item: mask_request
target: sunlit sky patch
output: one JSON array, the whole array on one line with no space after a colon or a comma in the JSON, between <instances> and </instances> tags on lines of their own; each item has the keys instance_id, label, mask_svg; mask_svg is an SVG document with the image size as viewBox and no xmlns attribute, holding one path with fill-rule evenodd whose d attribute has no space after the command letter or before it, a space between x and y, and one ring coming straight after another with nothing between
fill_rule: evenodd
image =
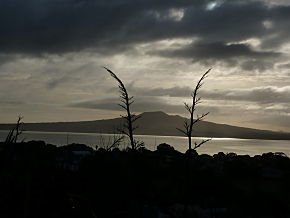
<instances>
[{"instance_id":1,"label":"sunlit sky patch","mask_svg":"<svg viewBox=\"0 0 290 218\"><path fill-rule=\"evenodd\" d=\"M218 5L219 4L215 1L211 1L213 2L209 2L206 6L206 10L209 10L210 11L215 9Z\"/></svg>"}]
</instances>

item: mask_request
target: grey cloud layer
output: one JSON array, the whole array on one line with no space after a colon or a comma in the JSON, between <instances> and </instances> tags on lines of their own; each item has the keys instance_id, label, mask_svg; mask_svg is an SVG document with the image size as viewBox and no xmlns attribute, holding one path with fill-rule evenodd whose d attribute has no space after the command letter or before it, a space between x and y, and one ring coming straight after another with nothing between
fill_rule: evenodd
<instances>
[{"instance_id":1,"label":"grey cloud layer","mask_svg":"<svg viewBox=\"0 0 290 218\"><path fill-rule=\"evenodd\" d=\"M252 49L249 45L245 44L228 44L221 42L208 43L202 42L197 42L179 49L173 50L167 50L155 51L151 53L169 57L174 57L190 59L194 62L199 62L204 63L207 65L217 61L223 61L231 65L236 65L238 60L244 60L241 64L241 68L244 70L249 71L257 69L260 71L265 71L266 69L270 69L274 66L273 62L279 58L283 56L283 54L278 52L270 51L256 51Z\"/></svg>"},{"instance_id":2,"label":"grey cloud layer","mask_svg":"<svg viewBox=\"0 0 290 218\"><path fill-rule=\"evenodd\" d=\"M239 90L229 90L231 91L217 90L211 91L207 90L203 90L199 93L203 100L211 100L204 106L203 104L202 108L207 108L212 107L215 112L218 112L217 107L223 108L223 105L219 103L219 101L232 102L237 102L235 105L245 109L252 105L256 105L255 110L262 110L275 113L276 112L281 112L290 113L289 107L290 97L290 87L284 87L280 88L276 87L258 87L258 88ZM167 88L145 89L139 89L135 87L131 87L131 91L139 96L136 99L133 109L139 112L146 111L162 110L171 113L184 113L184 110L181 98L190 100L191 89L187 87L174 87L166 89ZM110 99L96 99L70 104L70 106L97 109L114 110L118 110L120 109L117 104L119 100L116 98ZM163 99L165 97L177 97L173 104L168 103L168 101ZM246 104L240 104L239 102L250 102Z\"/></svg>"},{"instance_id":3,"label":"grey cloud layer","mask_svg":"<svg viewBox=\"0 0 290 218\"><path fill-rule=\"evenodd\" d=\"M215 100L244 101L253 102L258 104L262 104L289 103L290 105L290 86L281 87L271 86L265 86L263 87L258 87L246 89L221 90L200 90L199 95L204 99ZM164 96L173 97L190 98L190 94L192 93L194 87L190 88L191 87L181 87L177 86L169 88L141 88L130 85L130 90L135 95L139 96L166 97Z\"/></svg>"},{"instance_id":4,"label":"grey cloud layer","mask_svg":"<svg viewBox=\"0 0 290 218\"><path fill-rule=\"evenodd\" d=\"M130 44L132 39L130 30L137 30L140 24L151 26L158 25L155 20L148 13L148 11L155 10L166 10L170 8L181 7L188 7L189 1L175 1L165 2L160 0L156 1L145 1L141 0L135 1L98 1L90 0L86 1L82 0L46 0L40 1L30 0L26 1L16 0L4 0L0 2L1 25L0 36L1 52L8 52L30 53L47 52L62 52L94 47L102 47L103 43L107 46L114 42L114 50L117 44ZM132 37L136 41L142 35L140 32ZM200 4L199 1L194 1L193 5ZM145 34L147 30L141 30Z\"/></svg>"},{"instance_id":5,"label":"grey cloud layer","mask_svg":"<svg viewBox=\"0 0 290 218\"><path fill-rule=\"evenodd\" d=\"M135 102L133 106L132 104L132 109L137 112L152 111L165 111L169 113L182 113L184 112L183 105L173 105L169 104L161 98L153 97L147 98L149 97L139 97ZM95 109L112 110L116 110L116 111L120 110L120 107L118 106L119 100L114 98L113 99L109 99L97 100L99 99L85 101L81 102L75 103L70 104L70 106L75 107L86 108Z\"/></svg>"},{"instance_id":6,"label":"grey cloud layer","mask_svg":"<svg viewBox=\"0 0 290 218\"><path fill-rule=\"evenodd\" d=\"M84 49L96 49L100 52L106 53L111 52L119 52L140 42L149 42L164 39L171 39L177 37L197 37L202 42L192 45L191 47L171 52L172 56L192 56L197 59L212 57L221 59L226 58L231 54L237 57L241 56L258 57L272 57L278 53L265 51L259 52L252 50L244 44L227 45L228 42L232 43L252 38L259 38L264 46L280 45L288 41L289 30L290 6L282 6L268 7L264 2L244 1L224 1L213 10L206 10L206 5L209 1L194 0L190 1L167 1L157 0L153 1L137 0L110 1L78 0L45 0L41 1L31 0L26 1L16 0L4 0L0 2L1 25L0 34L0 49L2 53L30 53L34 54L45 53L61 53L69 51L78 51ZM180 10L180 20L174 19L174 10ZM268 27L263 24L267 20L272 24Z\"/></svg>"},{"instance_id":7,"label":"grey cloud layer","mask_svg":"<svg viewBox=\"0 0 290 218\"><path fill-rule=\"evenodd\" d=\"M290 88L289 86L280 88L271 86L267 87L258 87L246 90L219 91L215 90L216 91L203 91L202 94L205 98L207 98L215 100L222 100L243 101L254 102L260 104L273 104L286 103L290 103Z\"/></svg>"}]
</instances>

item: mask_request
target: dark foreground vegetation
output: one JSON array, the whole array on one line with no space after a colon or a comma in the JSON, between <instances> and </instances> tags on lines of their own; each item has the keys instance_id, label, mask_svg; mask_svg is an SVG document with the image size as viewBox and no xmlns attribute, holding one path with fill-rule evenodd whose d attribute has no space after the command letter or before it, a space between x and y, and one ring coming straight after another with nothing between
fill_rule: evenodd
<instances>
[{"instance_id":1,"label":"dark foreground vegetation","mask_svg":"<svg viewBox=\"0 0 290 218\"><path fill-rule=\"evenodd\" d=\"M61 218L68 217L72 218L101 217L198 217L202 218L209 217L276 217L290 217L290 159L280 154L269 153L253 157L219 153L213 156L205 155L198 155L194 152L183 154L176 151L168 145L160 144L155 152L144 149L121 151L117 148L110 151L99 149L95 150L84 145L74 144L61 147L46 144L40 141L33 141L25 143L2 143L0 154L0 217L27 217L44 218L48 217Z\"/></svg>"}]
</instances>

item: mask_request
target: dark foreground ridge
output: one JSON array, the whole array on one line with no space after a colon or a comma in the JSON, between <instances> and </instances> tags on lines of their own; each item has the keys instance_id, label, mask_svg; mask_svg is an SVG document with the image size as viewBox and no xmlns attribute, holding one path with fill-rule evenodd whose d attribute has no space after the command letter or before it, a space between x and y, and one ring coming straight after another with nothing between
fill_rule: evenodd
<instances>
[{"instance_id":1,"label":"dark foreground ridge","mask_svg":"<svg viewBox=\"0 0 290 218\"><path fill-rule=\"evenodd\" d=\"M282 154L276 154L270 153L252 157L233 154L199 155L195 152L184 154L174 150L170 145L160 144L155 152L144 149L137 151L116 149L109 151L102 149L95 150L85 145L73 144L61 147L46 144L40 141L32 141L27 143L7 144L2 143L0 153L0 217L16 217L55 218L132 217L152 218L163 217L198 217L202 218L223 217L264 217L290 217L290 159Z\"/></svg>"}]
</instances>

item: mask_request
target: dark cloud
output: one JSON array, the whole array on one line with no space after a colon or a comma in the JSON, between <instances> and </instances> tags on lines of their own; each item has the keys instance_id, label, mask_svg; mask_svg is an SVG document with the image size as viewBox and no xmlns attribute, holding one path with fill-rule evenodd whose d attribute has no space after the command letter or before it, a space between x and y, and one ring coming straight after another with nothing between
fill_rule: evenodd
<instances>
[{"instance_id":1,"label":"dark cloud","mask_svg":"<svg viewBox=\"0 0 290 218\"><path fill-rule=\"evenodd\" d=\"M184 108L182 103L182 101L180 105L176 105L170 104L168 102L163 99L155 97L141 97L137 99L136 98L134 103L132 106L132 110L136 112L153 111L163 111L169 113L182 113L184 112ZM120 99L104 99L102 100L92 100L75 103L70 104L69 106L74 107L86 108L93 109L98 109L119 111L121 106L118 106L119 100Z\"/></svg>"},{"instance_id":2,"label":"dark cloud","mask_svg":"<svg viewBox=\"0 0 290 218\"><path fill-rule=\"evenodd\" d=\"M201 90L200 95L204 97L203 98L215 100L239 101L243 101L254 102L260 104L268 104L289 103L290 101L290 87L281 87L283 88L274 87L268 86L270 87L259 87L247 90L246 89L242 90L235 90L223 91L225 90L219 91L220 90L207 91Z\"/></svg>"},{"instance_id":3,"label":"dark cloud","mask_svg":"<svg viewBox=\"0 0 290 218\"><path fill-rule=\"evenodd\" d=\"M175 97L189 97L192 92L192 90L188 87L177 87L179 86L168 88L155 88L151 89L145 88L140 88L133 86L131 86L130 89L134 95L145 96L149 96L160 97L164 96Z\"/></svg>"},{"instance_id":4,"label":"dark cloud","mask_svg":"<svg viewBox=\"0 0 290 218\"><path fill-rule=\"evenodd\" d=\"M71 77L65 76L61 76L63 77L55 78L54 78L48 81L47 84L46 83L48 89L53 89L59 86L60 85L62 85L67 82L73 79L69 78Z\"/></svg>"},{"instance_id":5,"label":"dark cloud","mask_svg":"<svg viewBox=\"0 0 290 218\"><path fill-rule=\"evenodd\" d=\"M130 36L135 34L129 30L137 29L133 26L142 23L146 23L146 25L156 25L150 22L156 22L157 20L151 17L149 12L153 10L165 11L171 8L187 7L189 5L198 5L203 1L184 1L186 0L165 2L160 0L150 1L139 0L135 1L128 0L120 1L111 1L107 2L103 1L85 0L42 0L44 1L29 0L24 2L20 0L3 0L0 4L1 23L0 36L0 44L1 52L36 53L54 52L55 53L88 48L100 47L104 44L110 48L110 43L115 42L114 48L118 47L116 44L129 44ZM138 40L138 36L134 36L135 40ZM143 29L143 33L147 32Z\"/></svg>"},{"instance_id":6,"label":"dark cloud","mask_svg":"<svg viewBox=\"0 0 290 218\"><path fill-rule=\"evenodd\" d=\"M290 20L290 5L286 6L280 5L282 6L278 6L271 8L268 13L268 17L267 19L269 23L270 21L270 28L268 28L268 34L263 37L262 38L262 47L267 48L273 48L277 49L285 43L289 42L289 36L290 32L289 28L286 27L289 26Z\"/></svg>"},{"instance_id":7,"label":"dark cloud","mask_svg":"<svg viewBox=\"0 0 290 218\"><path fill-rule=\"evenodd\" d=\"M163 111L167 113L179 114L188 115L186 110L182 101L176 102L178 104L170 104L166 100L159 97L146 97L142 96L144 97L135 98L135 102L131 105L131 110L138 113L149 111ZM120 99L114 98L110 98L106 99L99 100L99 99L85 101L74 103L69 104L70 107L84 108L89 109L98 109L105 110L120 111L120 107L118 104ZM205 112L209 112L213 114L217 114L220 113L220 107L216 107L215 105L198 105L196 113L200 114Z\"/></svg>"},{"instance_id":8,"label":"dark cloud","mask_svg":"<svg viewBox=\"0 0 290 218\"><path fill-rule=\"evenodd\" d=\"M19 101L9 100L0 100L0 104L7 105L17 105L15 106L19 105L22 105L27 104L23 101Z\"/></svg>"},{"instance_id":9,"label":"dark cloud","mask_svg":"<svg viewBox=\"0 0 290 218\"><path fill-rule=\"evenodd\" d=\"M278 68L283 69L290 69L290 63L285 63L287 64L280 64L279 63Z\"/></svg>"},{"instance_id":10,"label":"dark cloud","mask_svg":"<svg viewBox=\"0 0 290 218\"><path fill-rule=\"evenodd\" d=\"M94 109L114 110L120 110L120 107L117 105L118 99L104 99L100 100L96 99L95 100L91 100L83 101L75 103L72 103L67 106L83 108Z\"/></svg>"},{"instance_id":11,"label":"dark cloud","mask_svg":"<svg viewBox=\"0 0 290 218\"><path fill-rule=\"evenodd\" d=\"M250 89L224 90L205 90L203 89L199 91L199 95L202 99L207 100L213 100L217 101L221 100L226 101L236 101L253 102L259 104L273 104L290 103L290 86L282 87L266 86L264 87L257 87ZM137 87L132 84L128 86L131 93L136 96L141 96L136 99L141 102L146 102L150 105L150 102L163 102L162 97L185 98L189 99L194 87L181 87L177 86L169 88L143 88ZM117 102L117 99L109 99L104 101L113 102L111 101ZM180 103L182 104L182 100ZM91 101L87 102L90 103Z\"/></svg>"},{"instance_id":12,"label":"dark cloud","mask_svg":"<svg viewBox=\"0 0 290 218\"><path fill-rule=\"evenodd\" d=\"M17 55L9 54L11 55L7 54L1 54L0 52L0 66L2 66L4 64L9 63L16 60L18 58L20 57ZM1 71L0 73L1 75Z\"/></svg>"},{"instance_id":13,"label":"dark cloud","mask_svg":"<svg viewBox=\"0 0 290 218\"><path fill-rule=\"evenodd\" d=\"M185 47L179 49L173 50L168 50L158 51L152 52L163 56L172 57L185 58L189 58L196 62L204 61L208 62L212 60L213 61L225 61L230 63L236 59L250 59L256 61L247 61L242 64L243 69L250 70L256 67L262 68L266 68L266 65L265 59L271 60L279 57L283 54L277 52L265 51L256 51L252 49L249 45L245 44L227 44L223 42L206 43L204 42L197 42ZM255 60L264 60L262 62Z\"/></svg>"},{"instance_id":14,"label":"dark cloud","mask_svg":"<svg viewBox=\"0 0 290 218\"><path fill-rule=\"evenodd\" d=\"M209 1L193 0L195 1L177 0L172 1L152 0L148 1L142 0L105 1L85 0L45 0L41 1L29 0L24 2L20 0L2 0L0 4L0 48L1 52L26 53L60 53L70 51L78 51L84 49L96 49L100 52L117 52L128 48L139 42L149 42L162 39L171 39L175 37L197 37L208 43L197 47L201 52L201 57L206 56L202 52L207 50L211 47L222 50L226 56L232 51L236 56L239 50L245 55L254 54L244 45L235 44L227 46L214 42L234 42L254 37L263 39L274 33L280 35L270 39L274 41L280 41L279 37L285 38L288 32L288 19L290 7L286 6L267 7L264 2L242 1L225 1L212 10L206 10L206 5ZM273 28L267 28L262 24L267 19L273 21ZM179 20L174 19L174 10L182 10ZM262 51L262 55L268 55ZM219 55L215 52L215 56Z\"/></svg>"},{"instance_id":15,"label":"dark cloud","mask_svg":"<svg viewBox=\"0 0 290 218\"><path fill-rule=\"evenodd\" d=\"M262 25L262 21L267 18L268 11L268 7L261 2L243 1L228 1L213 10L209 11L200 10L194 7L188 8L185 13L184 22L189 28L191 25L191 32L199 36L203 39L210 42L215 41L239 41L248 38L255 37L259 37L266 33L265 29Z\"/></svg>"},{"instance_id":16,"label":"dark cloud","mask_svg":"<svg viewBox=\"0 0 290 218\"><path fill-rule=\"evenodd\" d=\"M260 72L267 71L265 70L273 69L274 67L274 61L269 58L268 59L268 60L263 59L255 60L249 60L245 61L240 65L243 70L248 71L253 71L258 70Z\"/></svg>"}]
</instances>

